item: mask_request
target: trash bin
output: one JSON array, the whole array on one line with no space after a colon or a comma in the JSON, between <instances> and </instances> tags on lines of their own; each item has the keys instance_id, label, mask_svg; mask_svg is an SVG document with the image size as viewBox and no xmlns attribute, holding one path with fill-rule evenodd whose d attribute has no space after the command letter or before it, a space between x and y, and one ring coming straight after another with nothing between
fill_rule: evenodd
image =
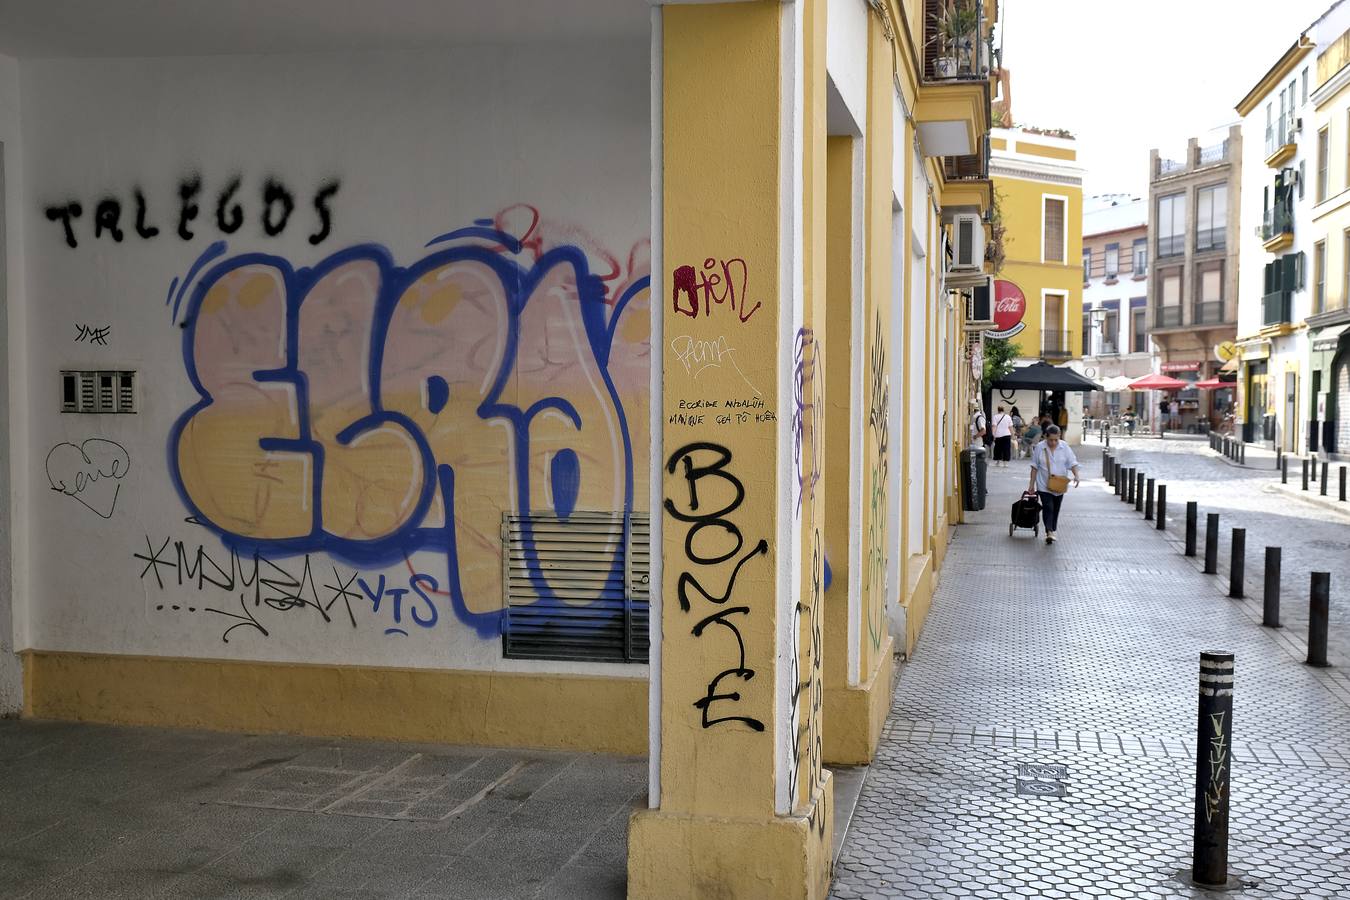
<instances>
[{"instance_id":1,"label":"trash bin","mask_svg":"<svg viewBox=\"0 0 1350 900\"><path fill-rule=\"evenodd\" d=\"M961 486L963 509L973 511L984 510L986 502L986 471L987 465L985 447L973 445L960 453L961 465Z\"/></svg>"}]
</instances>

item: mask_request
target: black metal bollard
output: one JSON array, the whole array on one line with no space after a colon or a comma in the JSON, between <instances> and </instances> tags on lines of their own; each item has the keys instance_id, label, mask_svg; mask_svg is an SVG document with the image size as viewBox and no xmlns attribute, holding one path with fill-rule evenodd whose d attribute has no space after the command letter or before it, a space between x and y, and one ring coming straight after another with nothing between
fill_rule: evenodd
<instances>
[{"instance_id":1,"label":"black metal bollard","mask_svg":"<svg viewBox=\"0 0 1350 900\"><path fill-rule=\"evenodd\" d=\"M1229 598L1237 599L1245 598L1245 528L1234 527L1231 533L1230 580Z\"/></svg>"},{"instance_id":2,"label":"black metal bollard","mask_svg":"<svg viewBox=\"0 0 1350 900\"><path fill-rule=\"evenodd\" d=\"M1281 460L1281 484L1288 484L1288 459L1286 458Z\"/></svg>"},{"instance_id":3,"label":"black metal bollard","mask_svg":"<svg viewBox=\"0 0 1350 900\"><path fill-rule=\"evenodd\" d=\"M1146 481L1146 476L1144 472L1137 472L1136 477L1133 494L1134 504L1136 512L1142 512L1144 505L1144 493Z\"/></svg>"},{"instance_id":4,"label":"black metal bollard","mask_svg":"<svg viewBox=\"0 0 1350 900\"><path fill-rule=\"evenodd\" d=\"M1117 462L1113 462L1112 484L1115 495L1119 496L1123 486L1123 467Z\"/></svg>"},{"instance_id":5,"label":"black metal bollard","mask_svg":"<svg viewBox=\"0 0 1350 900\"><path fill-rule=\"evenodd\" d=\"M1134 499L1137 467L1130 467L1127 471L1127 478L1126 491L1124 501L1128 504L1133 504Z\"/></svg>"},{"instance_id":6,"label":"black metal bollard","mask_svg":"<svg viewBox=\"0 0 1350 900\"><path fill-rule=\"evenodd\" d=\"M1246 443L1239 443L1238 447L1239 453L1239 457L1238 461L1241 465L1245 465L1245 457Z\"/></svg>"},{"instance_id":7,"label":"black metal bollard","mask_svg":"<svg viewBox=\"0 0 1350 900\"><path fill-rule=\"evenodd\" d=\"M1276 450L1275 469L1280 470L1282 466L1283 460L1282 448L1277 446Z\"/></svg>"},{"instance_id":8,"label":"black metal bollard","mask_svg":"<svg viewBox=\"0 0 1350 900\"><path fill-rule=\"evenodd\" d=\"M1317 481L1318 473L1317 459L1311 459L1310 476L1311 481L1315 483Z\"/></svg>"},{"instance_id":9,"label":"black metal bollard","mask_svg":"<svg viewBox=\"0 0 1350 900\"><path fill-rule=\"evenodd\" d=\"M1107 477L1109 470L1110 455L1104 452L1102 456L1102 473L1103 479Z\"/></svg>"},{"instance_id":10,"label":"black metal bollard","mask_svg":"<svg viewBox=\"0 0 1350 900\"><path fill-rule=\"evenodd\" d=\"M1166 484L1158 484L1157 489L1156 518L1156 526L1157 530L1162 531L1166 528Z\"/></svg>"},{"instance_id":11,"label":"black metal bollard","mask_svg":"<svg viewBox=\"0 0 1350 900\"><path fill-rule=\"evenodd\" d=\"M1323 460L1321 467L1320 489L1319 490L1320 495L1324 497L1327 496L1328 482L1328 475L1329 463Z\"/></svg>"},{"instance_id":12,"label":"black metal bollard","mask_svg":"<svg viewBox=\"0 0 1350 900\"><path fill-rule=\"evenodd\" d=\"M1302 464L1302 490L1306 492L1309 488L1309 463L1308 459L1304 458L1301 460Z\"/></svg>"},{"instance_id":13,"label":"black metal bollard","mask_svg":"<svg viewBox=\"0 0 1350 900\"><path fill-rule=\"evenodd\" d=\"M1330 572L1312 572L1311 576L1310 597L1310 613L1307 664L1318 667L1328 667L1327 651L1329 616Z\"/></svg>"},{"instance_id":14,"label":"black metal bollard","mask_svg":"<svg viewBox=\"0 0 1350 900\"><path fill-rule=\"evenodd\" d=\"M1345 466L1339 466L1339 502L1347 502L1347 471Z\"/></svg>"},{"instance_id":15,"label":"black metal bollard","mask_svg":"<svg viewBox=\"0 0 1350 900\"><path fill-rule=\"evenodd\" d=\"M1105 437L1105 447L1108 448L1110 447L1110 434L1108 430Z\"/></svg>"},{"instance_id":16,"label":"black metal bollard","mask_svg":"<svg viewBox=\"0 0 1350 900\"><path fill-rule=\"evenodd\" d=\"M1208 513L1207 518L1204 574L1217 574L1217 562L1219 535L1219 513Z\"/></svg>"},{"instance_id":17,"label":"black metal bollard","mask_svg":"<svg viewBox=\"0 0 1350 900\"><path fill-rule=\"evenodd\" d=\"M1188 501L1186 505L1186 521L1185 556L1192 557L1197 555L1198 506L1198 501Z\"/></svg>"},{"instance_id":18,"label":"black metal bollard","mask_svg":"<svg viewBox=\"0 0 1350 900\"><path fill-rule=\"evenodd\" d=\"M1228 846L1234 665L1234 653L1227 651L1203 651L1200 658L1192 870L1192 881L1200 886L1215 887L1227 885Z\"/></svg>"},{"instance_id":19,"label":"black metal bollard","mask_svg":"<svg viewBox=\"0 0 1350 900\"><path fill-rule=\"evenodd\" d=\"M1265 559L1263 605L1263 626L1274 628L1281 627L1279 619L1281 567L1281 547L1268 547L1265 552Z\"/></svg>"},{"instance_id":20,"label":"black metal bollard","mask_svg":"<svg viewBox=\"0 0 1350 900\"><path fill-rule=\"evenodd\" d=\"M1148 478L1146 482L1146 491L1144 499L1144 519L1152 522L1154 513L1154 500L1156 485L1156 479L1152 478Z\"/></svg>"}]
</instances>

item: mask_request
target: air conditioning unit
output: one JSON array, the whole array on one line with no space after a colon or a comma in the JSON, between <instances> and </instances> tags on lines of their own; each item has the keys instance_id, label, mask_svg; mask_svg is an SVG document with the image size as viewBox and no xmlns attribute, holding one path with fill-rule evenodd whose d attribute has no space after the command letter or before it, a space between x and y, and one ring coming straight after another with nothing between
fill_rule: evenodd
<instances>
[{"instance_id":1,"label":"air conditioning unit","mask_svg":"<svg viewBox=\"0 0 1350 900\"><path fill-rule=\"evenodd\" d=\"M970 290L966 308L966 320L965 324L968 331L988 330L994 327L994 301L993 276L985 275L980 283L974 285Z\"/></svg>"},{"instance_id":2,"label":"air conditioning unit","mask_svg":"<svg viewBox=\"0 0 1350 900\"><path fill-rule=\"evenodd\" d=\"M954 272L963 272L982 271L984 262L984 227L979 215L966 213L955 215L953 219L952 235L953 241L953 255L950 269Z\"/></svg>"}]
</instances>

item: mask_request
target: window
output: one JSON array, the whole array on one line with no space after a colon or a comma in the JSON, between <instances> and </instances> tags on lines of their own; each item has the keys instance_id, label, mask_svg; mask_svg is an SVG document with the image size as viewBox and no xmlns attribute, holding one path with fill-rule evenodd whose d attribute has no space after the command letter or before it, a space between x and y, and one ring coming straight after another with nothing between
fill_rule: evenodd
<instances>
[{"instance_id":1,"label":"window","mask_svg":"<svg viewBox=\"0 0 1350 900\"><path fill-rule=\"evenodd\" d=\"M1066 199L1043 196L1043 245L1042 262L1065 262L1066 246L1066 218L1065 211Z\"/></svg>"},{"instance_id":2,"label":"window","mask_svg":"<svg viewBox=\"0 0 1350 900\"><path fill-rule=\"evenodd\" d=\"M1113 355L1118 353L1119 319L1119 312L1115 309L1108 309L1103 324L1103 355Z\"/></svg>"},{"instance_id":3,"label":"window","mask_svg":"<svg viewBox=\"0 0 1350 900\"><path fill-rule=\"evenodd\" d=\"M1147 331L1145 310L1141 308L1131 309L1131 327L1132 335L1131 352L1136 353L1147 352Z\"/></svg>"},{"instance_id":4,"label":"window","mask_svg":"<svg viewBox=\"0 0 1350 900\"><path fill-rule=\"evenodd\" d=\"M1135 279L1145 277L1147 270L1147 239L1136 239L1133 243L1132 266Z\"/></svg>"},{"instance_id":5,"label":"window","mask_svg":"<svg viewBox=\"0 0 1350 900\"><path fill-rule=\"evenodd\" d=\"M1306 66L1301 73L1301 84L1302 88L1301 95L1301 105L1306 105L1308 98L1308 69Z\"/></svg>"},{"instance_id":6,"label":"window","mask_svg":"<svg viewBox=\"0 0 1350 900\"><path fill-rule=\"evenodd\" d=\"M1273 103L1267 103L1266 108L1265 143L1267 157L1273 154L1275 148L1274 139Z\"/></svg>"},{"instance_id":7,"label":"window","mask_svg":"<svg viewBox=\"0 0 1350 900\"><path fill-rule=\"evenodd\" d=\"M1298 168L1298 198L1303 200L1305 192L1306 173L1305 160L1300 160Z\"/></svg>"},{"instance_id":8,"label":"window","mask_svg":"<svg viewBox=\"0 0 1350 900\"><path fill-rule=\"evenodd\" d=\"M1226 243L1227 212L1226 207L1226 185L1220 184L1197 190L1197 199L1196 240L1195 247L1197 251L1223 248Z\"/></svg>"},{"instance_id":9,"label":"window","mask_svg":"<svg viewBox=\"0 0 1350 900\"><path fill-rule=\"evenodd\" d=\"M1181 301L1180 289L1181 285L1181 272L1177 270L1165 274L1162 279L1162 305L1167 306L1179 306Z\"/></svg>"},{"instance_id":10,"label":"window","mask_svg":"<svg viewBox=\"0 0 1350 900\"><path fill-rule=\"evenodd\" d=\"M1197 298L1193 312L1193 320L1195 324L1219 324L1224 320L1223 283L1223 264L1219 263L1202 268L1197 275Z\"/></svg>"},{"instance_id":11,"label":"window","mask_svg":"<svg viewBox=\"0 0 1350 900\"><path fill-rule=\"evenodd\" d=\"M1182 255L1184 251L1184 244L1186 209L1186 197L1184 193L1178 193L1159 198L1157 218L1157 254L1159 258Z\"/></svg>"},{"instance_id":12,"label":"window","mask_svg":"<svg viewBox=\"0 0 1350 900\"><path fill-rule=\"evenodd\" d=\"M1106 245L1105 252L1105 274L1107 279L1115 279L1119 272L1119 244L1114 243Z\"/></svg>"},{"instance_id":13,"label":"window","mask_svg":"<svg viewBox=\"0 0 1350 900\"><path fill-rule=\"evenodd\" d=\"M1085 286L1089 281L1091 276L1092 256L1092 252L1090 248L1083 249L1083 278Z\"/></svg>"},{"instance_id":14,"label":"window","mask_svg":"<svg viewBox=\"0 0 1350 900\"><path fill-rule=\"evenodd\" d=\"M1327 128L1323 128L1318 133L1317 145L1318 165L1315 201L1320 203L1327 198L1327 183L1329 156L1329 137Z\"/></svg>"},{"instance_id":15,"label":"window","mask_svg":"<svg viewBox=\"0 0 1350 900\"><path fill-rule=\"evenodd\" d=\"M1326 251L1326 241L1319 241L1314 246L1314 277L1313 310L1315 314L1325 310L1325 287L1326 267L1325 263Z\"/></svg>"},{"instance_id":16,"label":"window","mask_svg":"<svg viewBox=\"0 0 1350 900\"><path fill-rule=\"evenodd\" d=\"M1350 304L1350 229L1344 233L1343 248L1343 265L1344 273L1342 296L1340 306L1344 307Z\"/></svg>"}]
</instances>

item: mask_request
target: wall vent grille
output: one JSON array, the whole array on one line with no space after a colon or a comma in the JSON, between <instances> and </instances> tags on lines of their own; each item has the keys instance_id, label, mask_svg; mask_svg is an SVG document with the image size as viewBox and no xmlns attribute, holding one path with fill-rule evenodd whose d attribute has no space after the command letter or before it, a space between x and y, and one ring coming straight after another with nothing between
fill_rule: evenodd
<instances>
[{"instance_id":1,"label":"wall vent grille","mask_svg":"<svg viewBox=\"0 0 1350 900\"><path fill-rule=\"evenodd\" d=\"M61 370L61 413L109 414L135 413L135 372L122 370Z\"/></svg>"},{"instance_id":2,"label":"wall vent grille","mask_svg":"<svg viewBox=\"0 0 1350 900\"><path fill-rule=\"evenodd\" d=\"M647 663L648 657L650 542L649 517L646 513L576 512L567 517L539 514L523 516L506 513L503 518L503 578L506 606L503 627L504 655L511 658ZM541 592L537 579L542 579L546 591Z\"/></svg>"}]
</instances>

